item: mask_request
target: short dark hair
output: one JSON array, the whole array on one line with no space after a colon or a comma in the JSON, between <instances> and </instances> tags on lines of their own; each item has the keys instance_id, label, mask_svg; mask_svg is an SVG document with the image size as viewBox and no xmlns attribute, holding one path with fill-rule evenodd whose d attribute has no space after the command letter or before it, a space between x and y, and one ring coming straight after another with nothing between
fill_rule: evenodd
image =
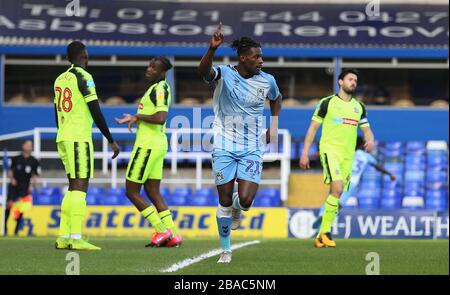
<instances>
[{"instance_id":1,"label":"short dark hair","mask_svg":"<svg viewBox=\"0 0 450 295\"><path fill-rule=\"evenodd\" d=\"M166 71L170 70L173 66L168 58L167 58L163 56L158 56L153 59L158 60L166 67Z\"/></svg>"},{"instance_id":2,"label":"short dark hair","mask_svg":"<svg viewBox=\"0 0 450 295\"><path fill-rule=\"evenodd\" d=\"M74 61L82 51L86 49L86 47L82 42L78 41L72 41L67 47L67 56L69 61Z\"/></svg>"},{"instance_id":3,"label":"short dark hair","mask_svg":"<svg viewBox=\"0 0 450 295\"><path fill-rule=\"evenodd\" d=\"M238 56L246 52L251 48L261 48L261 44L254 40L248 37L242 37L239 39L237 39L232 42L231 47L232 48L236 51Z\"/></svg>"},{"instance_id":4,"label":"short dark hair","mask_svg":"<svg viewBox=\"0 0 450 295\"><path fill-rule=\"evenodd\" d=\"M354 69L343 69L340 74L338 78L339 80L343 80L348 74L353 74L357 76L359 75L359 74L358 70Z\"/></svg>"}]
</instances>

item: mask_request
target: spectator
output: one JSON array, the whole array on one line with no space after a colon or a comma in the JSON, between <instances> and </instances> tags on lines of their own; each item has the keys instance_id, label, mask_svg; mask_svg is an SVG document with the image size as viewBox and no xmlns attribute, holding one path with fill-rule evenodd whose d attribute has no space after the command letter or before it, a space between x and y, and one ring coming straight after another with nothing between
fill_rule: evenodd
<instances>
[{"instance_id":1,"label":"spectator","mask_svg":"<svg viewBox=\"0 0 450 295\"><path fill-rule=\"evenodd\" d=\"M390 93L388 92L386 88L382 86L378 86L374 92L372 103L372 104L377 105L390 105L391 103Z\"/></svg>"}]
</instances>

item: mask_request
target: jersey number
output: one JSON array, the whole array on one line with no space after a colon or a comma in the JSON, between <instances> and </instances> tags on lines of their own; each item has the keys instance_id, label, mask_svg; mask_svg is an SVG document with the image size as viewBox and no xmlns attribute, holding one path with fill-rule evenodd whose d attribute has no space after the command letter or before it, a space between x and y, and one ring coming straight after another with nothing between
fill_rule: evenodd
<instances>
[{"instance_id":1,"label":"jersey number","mask_svg":"<svg viewBox=\"0 0 450 295\"><path fill-rule=\"evenodd\" d=\"M72 94L71 90L67 87L63 91L60 87L56 87L55 90L59 93L58 98L57 108L58 112L61 112L63 109L65 112L69 112L72 108L72 102L71 97L72 99ZM62 109L61 106L61 96L63 97L62 104Z\"/></svg>"}]
</instances>

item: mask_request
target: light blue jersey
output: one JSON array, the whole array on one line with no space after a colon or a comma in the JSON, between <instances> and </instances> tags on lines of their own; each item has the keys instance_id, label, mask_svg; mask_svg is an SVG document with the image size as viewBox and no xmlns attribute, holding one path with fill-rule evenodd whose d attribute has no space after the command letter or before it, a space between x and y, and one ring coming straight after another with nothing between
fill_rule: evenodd
<instances>
[{"instance_id":1,"label":"light blue jersey","mask_svg":"<svg viewBox=\"0 0 450 295\"><path fill-rule=\"evenodd\" d=\"M263 115L265 99L276 100L280 94L279 89L273 76L262 71L248 79L243 78L233 65L221 65L213 67L215 74L213 81L216 87L214 92L213 101L213 108L215 116L213 125L214 133L214 149L217 149L236 152L243 151L264 151L265 139L265 134L262 132L266 125L265 117Z\"/></svg>"},{"instance_id":2,"label":"light blue jersey","mask_svg":"<svg viewBox=\"0 0 450 295\"><path fill-rule=\"evenodd\" d=\"M378 162L377 161L371 154L359 149L355 151L354 160L352 170L351 183L353 187L357 187L360 181L362 174L366 168L367 164L375 164Z\"/></svg>"}]
</instances>

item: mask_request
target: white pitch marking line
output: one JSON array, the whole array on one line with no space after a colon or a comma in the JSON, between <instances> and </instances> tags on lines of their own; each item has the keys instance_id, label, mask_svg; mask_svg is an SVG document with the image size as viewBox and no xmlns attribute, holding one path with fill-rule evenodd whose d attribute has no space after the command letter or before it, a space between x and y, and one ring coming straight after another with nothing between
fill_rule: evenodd
<instances>
[{"instance_id":1,"label":"white pitch marking line","mask_svg":"<svg viewBox=\"0 0 450 295\"><path fill-rule=\"evenodd\" d=\"M216 256L223 252L223 250L221 249L216 249L206 253L190 258L188 258L182 261L176 263L167 268L159 270L161 272L174 272L201 261L207 259L211 257ZM253 240L255 241L246 242L233 245L231 248L233 250L256 244L258 244L261 242L258 240Z\"/></svg>"}]
</instances>

